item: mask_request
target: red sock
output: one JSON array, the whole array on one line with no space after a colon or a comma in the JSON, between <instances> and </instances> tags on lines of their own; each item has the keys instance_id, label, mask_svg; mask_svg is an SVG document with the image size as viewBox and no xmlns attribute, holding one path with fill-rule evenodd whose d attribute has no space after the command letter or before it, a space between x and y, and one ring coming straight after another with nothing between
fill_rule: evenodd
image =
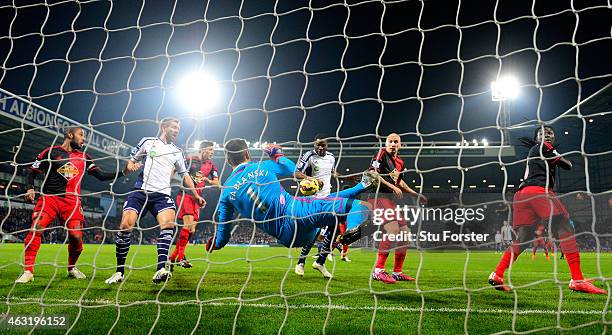
<instances>
[{"instance_id":1,"label":"red sock","mask_svg":"<svg viewBox=\"0 0 612 335\"><path fill-rule=\"evenodd\" d=\"M170 256L170 260L171 262L175 262L178 254L178 246L175 246L173 251L171 255ZM178 244L178 241L177 242Z\"/></svg>"},{"instance_id":2,"label":"red sock","mask_svg":"<svg viewBox=\"0 0 612 335\"><path fill-rule=\"evenodd\" d=\"M581 269L580 260L580 256L578 248L575 237L572 233L566 233L560 236L560 249L564 254L570 270L571 276L573 280L583 280L584 278Z\"/></svg>"},{"instance_id":3,"label":"red sock","mask_svg":"<svg viewBox=\"0 0 612 335\"><path fill-rule=\"evenodd\" d=\"M188 244L191 233L188 229L183 228L180 232L177 242L176 248L177 250L177 258L180 262L184 257L186 245Z\"/></svg>"},{"instance_id":4,"label":"red sock","mask_svg":"<svg viewBox=\"0 0 612 335\"><path fill-rule=\"evenodd\" d=\"M405 260L406 254L406 249L403 247L400 248L395 250L394 261L394 268L393 272L398 273L402 272L403 266Z\"/></svg>"},{"instance_id":5,"label":"red sock","mask_svg":"<svg viewBox=\"0 0 612 335\"><path fill-rule=\"evenodd\" d=\"M548 248L546 247L544 248L545 256L548 257L549 251L548 253Z\"/></svg>"},{"instance_id":6,"label":"red sock","mask_svg":"<svg viewBox=\"0 0 612 335\"><path fill-rule=\"evenodd\" d=\"M379 250L376 264L376 268L380 269L384 269L385 267L386 261L389 255L389 251L392 247L393 246L393 242L392 242L385 239L382 240L384 241L380 242L378 250Z\"/></svg>"},{"instance_id":7,"label":"red sock","mask_svg":"<svg viewBox=\"0 0 612 335\"><path fill-rule=\"evenodd\" d=\"M36 257L41 245L41 232L36 232L30 231L24 240L25 252L25 267L26 271L29 271L33 273L33 269L35 262Z\"/></svg>"},{"instance_id":8,"label":"red sock","mask_svg":"<svg viewBox=\"0 0 612 335\"><path fill-rule=\"evenodd\" d=\"M82 237L77 239L73 239L75 240L70 239L68 246L68 270L71 270L76 264L81 253L83 249Z\"/></svg>"},{"instance_id":9,"label":"red sock","mask_svg":"<svg viewBox=\"0 0 612 335\"><path fill-rule=\"evenodd\" d=\"M513 245L506 250L497 266L495 271L498 276L503 277L506 269L517 259L520 254L520 250L517 243L514 241Z\"/></svg>"},{"instance_id":10,"label":"red sock","mask_svg":"<svg viewBox=\"0 0 612 335\"><path fill-rule=\"evenodd\" d=\"M346 256L348 252L349 246L347 245L342 245L342 255Z\"/></svg>"}]
</instances>

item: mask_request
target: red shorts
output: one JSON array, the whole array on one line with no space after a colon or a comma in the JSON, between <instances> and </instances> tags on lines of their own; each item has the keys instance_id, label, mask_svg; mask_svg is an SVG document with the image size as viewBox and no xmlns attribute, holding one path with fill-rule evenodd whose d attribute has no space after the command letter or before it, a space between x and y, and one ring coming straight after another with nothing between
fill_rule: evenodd
<instances>
[{"instance_id":1,"label":"red shorts","mask_svg":"<svg viewBox=\"0 0 612 335\"><path fill-rule=\"evenodd\" d=\"M84 220L83 211L78 197L70 196L65 197L53 195L43 195L38 200L33 211L32 216L33 222L37 222L39 227L44 228L52 222L59 216L63 223L64 224L68 223L68 228L75 228L73 226L80 223Z\"/></svg>"},{"instance_id":2,"label":"red shorts","mask_svg":"<svg viewBox=\"0 0 612 335\"><path fill-rule=\"evenodd\" d=\"M552 191L546 191L545 187L537 186L526 186L517 192L514 197L513 204L513 227L535 225L543 221L548 220L551 216L562 215L569 219L568 212L563 204Z\"/></svg>"},{"instance_id":3,"label":"red shorts","mask_svg":"<svg viewBox=\"0 0 612 335\"><path fill-rule=\"evenodd\" d=\"M391 209L395 211L397 204L391 199L384 197L380 197L376 198L372 198L368 199L368 203L372 205L374 210L377 209ZM383 225L391 222L396 221L401 226L405 226L408 224L403 220L402 216L395 218L396 215L393 215L394 219L388 221L383 214L379 217L382 219Z\"/></svg>"},{"instance_id":4,"label":"red shorts","mask_svg":"<svg viewBox=\"0 0 612 335\"><path fill-rule=\"evenodd\" d=\"M541 237L536 237L536 238L533 243L533 247L537 247L540 246L544 248L545 247L547 247L547 245L543 238Z\"/></svg>"},{"instance_id":5,"label":"red shorts","mask_svg":"<svg viewBox=\"0 0 612 335\"><path fill-rule=\"evenodd\" d=\"M200 209L199 205L195 201L193 196L188 194L182 195L184 194L178 194L176 199L176 203L179 208L178 215L178 219L182 220L184 215L190 215L194 217L194 221L199 221L199 215Z\"/></svg>"}]
</instances>

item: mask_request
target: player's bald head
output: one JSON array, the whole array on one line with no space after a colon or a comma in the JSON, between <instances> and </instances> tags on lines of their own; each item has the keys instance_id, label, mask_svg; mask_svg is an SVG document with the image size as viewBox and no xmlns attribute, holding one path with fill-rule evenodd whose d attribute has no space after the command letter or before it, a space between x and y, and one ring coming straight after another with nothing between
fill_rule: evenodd
<instances>
[{"instance_id":1,"label":"player's bald head","mask_svg":"<svg viewBox=\"0 0 612 335\"><path fill-rule=\"evenodd\" d=\"M401 145L401 139L399 135L395 133L390 133L386 138L385 147L386 151L390 153L391 154L397 154Z\"/></svg>"},{"instance_id":2,"label":"player's bald head","mask_svg":"<svg viewBox=\"0 0 612 335\"><path fill-rule=\"evenodd\" d=\"M226 158L228 162L231 166L236 166L250 159L248 147L246 140L239 138L234 138L226 142L224 147Z\"/></svg>"},{"instance_id":3,"label":"player's bald head","mask_svg":"<svg viewBox=\"0 0 612 335\"><path fill-rule=\"evenodd\" d=\"M387 141L391 139L392 140L396 140L401 141L401 137L396 133L389 133L391 134L387 135Z\"/></svg>"}]
</instances>

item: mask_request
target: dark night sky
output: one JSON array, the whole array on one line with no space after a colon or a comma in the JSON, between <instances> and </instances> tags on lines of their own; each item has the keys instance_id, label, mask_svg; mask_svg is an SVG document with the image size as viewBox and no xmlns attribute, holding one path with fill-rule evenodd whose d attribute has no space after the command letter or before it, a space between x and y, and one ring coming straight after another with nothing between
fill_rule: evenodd
<instances>
[{"instance_id":1,"label":"dark night sky","mask_svg":"<svg viewBox=\"0 0 612 335\"><path fill-rule=\"evenodd\" d=\"M499 104L490 100L489 84L498 73L515 73L523 87L520 98L512 105L512 124L537 119L550 120L577 103L579 91L583 98L609 83L612 71L610 25L612 19L606 1L575 1L574 13L568 1L463 1L437 1L349 2L350 6L330 1L311 1L312 8L302 7L305 1L177 1L113 1L96 1L29 6L30 2L16 1L17 11L8 0L0 2L0 87L20 95L32 97L35 102L97 128L132 144L157 130L151 120L170 115L189 117L173 90L184 73L201 67L219 80L223 98L215 111L198 116L198 137L222 142L224 138L238 136L254 139L309 142L316 133L338 134L341 138L352 137L362 141L394 131L407 134L404 141L418 141L417 132L423 134L425 140L459 140L458 130L467 131L466 139L486 137L490 141L499 140L499 132L494 128ZM182 141L192 134L194 122L185 123ZM564 127L581 127L581 120L569 120Z\"/></svg>"}]
</instances>

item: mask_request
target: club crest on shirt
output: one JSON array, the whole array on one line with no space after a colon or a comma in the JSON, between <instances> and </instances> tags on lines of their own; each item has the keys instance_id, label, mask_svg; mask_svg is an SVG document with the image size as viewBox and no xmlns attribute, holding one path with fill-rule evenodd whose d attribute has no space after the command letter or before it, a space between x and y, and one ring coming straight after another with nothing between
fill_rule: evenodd
<instances>
[{"instance_id":1,"label":"club crest on shirt","mask_svg":"<svg viewBox=\"0 0 612 335\"><path fill-rule=\"evenodd\" d=\"M380 167L380 162L376 161L373 161L372 163L372 167L376 168L377 169L381 168Z\"/></svg>"},{"instance_id":2,"label":"club crest on shirt","mask_svg":"<svg viewBox=\"0 0 612 335\"><path fill-rule=\"evenodd\" d=\"M57 172L61 175L67 180L70 180L75 177L79 174L79 170L78 169L75 165L70 162L67 162L67 163L57 169Z\"/></svg>"}]
</instances>

